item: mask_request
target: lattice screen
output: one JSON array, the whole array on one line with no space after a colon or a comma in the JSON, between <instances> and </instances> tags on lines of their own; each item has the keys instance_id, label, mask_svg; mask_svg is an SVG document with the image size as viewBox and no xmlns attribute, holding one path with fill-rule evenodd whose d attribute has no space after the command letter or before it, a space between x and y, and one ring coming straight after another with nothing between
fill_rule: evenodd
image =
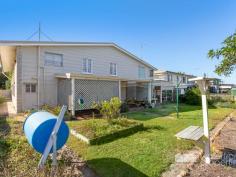
<instances>
[{"instance_id":1,"label":"lattice screen","mask_svg":"<svg viewBox=\"0 0 236 177\"><path fill-rule=\"evenodd\" d=\"M104 100L108 100L112 97L118 97L119 95L119 85L118 81L114 81L94 80L81 80L77 79L76 81L75 79L75 110L86 109L90 109L91 107L91 105L94 101L97 102ZM81 107L78 102L78 101L81 97L84 101L84 103Z\"/></svg>"}]
</instances>

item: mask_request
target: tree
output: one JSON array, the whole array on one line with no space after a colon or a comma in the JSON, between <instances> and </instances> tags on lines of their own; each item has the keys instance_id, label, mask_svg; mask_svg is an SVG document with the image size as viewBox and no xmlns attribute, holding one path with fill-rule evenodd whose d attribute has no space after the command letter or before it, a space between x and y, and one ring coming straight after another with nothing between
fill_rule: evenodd
<instances>
[{"instance_id":1,"label":"tree","mask_svg":"<svg viewBox=\"0 0 236 177\"><path fill-rule=\"evenodd\" d=\"M211 59L217 58L216 59L220 60L220 63L216 66L215 71L218 75L222 75L229 76L235 70L236 66L236 33L234 33L234 34L226 38L223 42L223 46L219 49L213 50L214 49L210 50L209 49L208 56Z\"/></svg>"}]
</instances>

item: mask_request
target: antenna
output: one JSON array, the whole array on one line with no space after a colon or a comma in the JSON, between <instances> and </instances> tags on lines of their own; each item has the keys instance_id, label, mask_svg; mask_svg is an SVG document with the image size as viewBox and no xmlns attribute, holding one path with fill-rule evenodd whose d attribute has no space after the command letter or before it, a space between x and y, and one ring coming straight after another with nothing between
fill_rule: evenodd
<instances>
[{"instance_id":1,"label":"antenna","mask_svg":"<svg viewBox=\"0 0 236 177\"><path fill-rule=\"evenodd\" d=\"M38 38L40 42L41 38L41 23L39 21L39 27L38 32L39 36L38 37L40 38Z\"/></svg>"},{"instance_id":2,"label":"antenna","mask_svg":"<svg viewBox=\"0 0 236 177\"><path fill-rule=\"evenodd\" d=\"M33 35L31 35L25 40L29 41L30 40L37 35L38 35L38 41L41 41L41 37L43 36L50 41L53 41L53 39L46 34L46 33L42 31L41 24L39 21L38 28L34 33L31 34Z\"/></svg>"}]
</instances>

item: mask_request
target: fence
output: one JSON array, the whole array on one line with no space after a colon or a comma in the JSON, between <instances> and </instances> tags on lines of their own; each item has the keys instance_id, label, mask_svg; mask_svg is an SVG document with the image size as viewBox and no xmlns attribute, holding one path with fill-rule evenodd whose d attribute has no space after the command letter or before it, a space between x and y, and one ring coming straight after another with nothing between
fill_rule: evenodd
<instances>
[{"instance_id":1,"label":"fence","mask_svg":"<svg viewBox=\"0 0 236 177\"><path fill-rule=\"evenodd\" d=\"M209 98L213 100L226 101L234 101L234 99L235 99L233 95L227 94L211 94L210 93Z\"/></svg>"}]
</instances>

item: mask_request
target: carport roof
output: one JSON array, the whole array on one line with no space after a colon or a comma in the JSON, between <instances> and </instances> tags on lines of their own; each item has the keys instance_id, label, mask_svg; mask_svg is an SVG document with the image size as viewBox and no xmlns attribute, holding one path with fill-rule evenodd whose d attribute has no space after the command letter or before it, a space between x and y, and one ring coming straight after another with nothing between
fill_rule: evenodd
<instances>
[{"instance_id":1,"label":"carport roof","mask_svg":"<svg viewBox=\"0 0 236 177\"><path fill-rule=\"evenodd\" d=\"M57 78L72 79L72 78L76 79L80 79L97 80L104 80L119 81L140 82L150 82L153 80L151 79L136 80L132 80L124 78L123 78L116 76L99 76L92 74L73 73L57 73L59 74L55 74L56 79Z\"/></svg>"}]
</instances>

